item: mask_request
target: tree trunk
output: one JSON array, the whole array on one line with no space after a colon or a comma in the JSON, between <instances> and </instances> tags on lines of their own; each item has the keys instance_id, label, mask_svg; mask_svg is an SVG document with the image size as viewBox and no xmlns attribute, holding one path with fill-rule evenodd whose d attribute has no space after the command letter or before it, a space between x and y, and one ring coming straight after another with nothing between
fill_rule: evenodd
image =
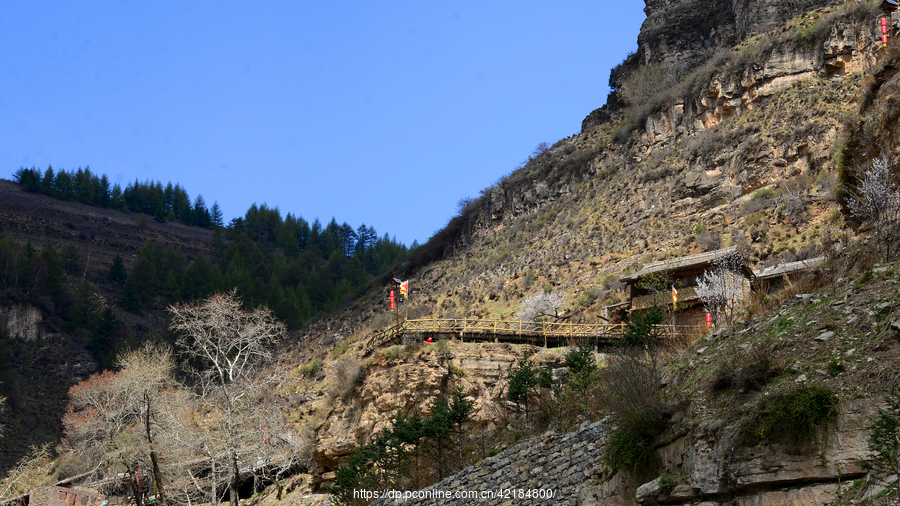
<instances>
[{"instance_id":1,"label":"tree trunk","mask_svg":"<svg viewBox=\"0 0 900 506\"><path fill-rule=\"evenodd\" d=\"M211 464L210 479L211 488L210 495L210 504L213 506L218 506L217 480L217 476L214 456L211 456L210 460Z\"/></svg>"},{"instance_id":2,"label":"tree trunk","mask_svg":"<svg viewBox=\"0 0 900 506\"><path fill-rule=\"evenodd\" d=\"M150 426L150 399L149 392L145 392L144 396L146 409L144 418L145 426L145 434L150 450L150 455L152 466L152 470L157 491L156 501L165 504L165 497L162 478L158 462L157 454L152 440Z\"/></svg>"},{"instance_id":3,"label":"tree trunk","mask_svg":"<svg viewBox=\"0 0 900 506\"><path fill-rule=\"evenodd\" d=\"M142 494L140 485L138 481L139 479L129 465L127 461L124 457L120 455L123 463L129 476L128 484L135 498L135 506L142 506Z\"/></svg>"},{"instance_id":4,"label":"tree trunk","mask_svg":"<svg viewBox=\"0 0 900 506\"><path fill-rule=\"evenodd\" d=\"M236 456L233 452L231 458L231 476L229 482L229 496L230 506L239 506L238 484L239 480L239 471Z\"/></svg>"}]
</instances>

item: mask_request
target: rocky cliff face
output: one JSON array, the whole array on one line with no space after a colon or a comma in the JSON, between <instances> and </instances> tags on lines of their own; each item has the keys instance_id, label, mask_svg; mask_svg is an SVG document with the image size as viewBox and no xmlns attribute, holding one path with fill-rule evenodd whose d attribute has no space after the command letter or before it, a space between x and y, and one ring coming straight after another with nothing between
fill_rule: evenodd
<instances>
[{"instance_id":1,"label":"rocky cliff face","mask_svg":"<svg viewBox=\"0 0 900 506\"><path fill-rule=\"evenodd\" d=\"M26 341L35 341L44 336L45 332L41 324L43 320L43 313L37 308L30 304L20 304L9 304L0 308L0 322L5 322L5 330L8 337L14 339L20 339Z\"/></svg>"},{"instance_id":2,"label":"rocky cliff face","mask_svg":"<svg viewBox=\"0 0 900 506\"><path fill-rule=\"evenodd\" d=\"M319 395L310 395L311 404L318 404L308 415L327 409L329 413L317 428L313 472L313 487L326 486L338 464L355 446L383 428L397 411L415 408L427 413L427 404L436 396L451 389L460 388L475 401L476 414L473 423L477 425L493 425L502 409L498 400L503 399L507 371L521 355L519 347L506 344L452 342L445 347L429 346L395 347L378 351L368 361L360 361L351 353L333 363L325 375L348 375L348 381L340 384L326 383ZM562 357L552 351L546 351L536 356L538 362L558 363Z\"/></svg>"},{"instance_id":3,"label":"rocky cliff face","mask_svg":"<svg viewBox=\"0 0 900 506\"><path fill-rule=\"evenodd\" d=\"M797 444L779 444L748 447L735 447L735 442L723 434L716 424L695 428L659 449L662 470L670 476L672 482L663 486L661 477L643 484L622 473L606 474L598 485L585 486L579 490L579 505L625 506L636 502L642 504L698 504L713 505L726 504L737 506L799 504L824 504L835 500L840 487L866 474L858 463L866 454L868 419L877 413L878 402L871 399L858 399L844 404L836 423L820 434L821 444L798 449Z\"/></svg>"},{"instance_id":4,"label":"rocky cliff face","mask_svg":"<svg viewBox=\"0 0 900 506\"><path fill-rule=\"evenodd\" d=\"M646 262L736 244L754 264L813 255L828 233L843 226L834 188L837 181L835 153L862 93L862 76L880 65L882 57L873 27L879 13L872 3L753 1L650 1L635 63L685 69L685 77L652 98L653 107L641 111L633 104L591 115L579 133L558 142L476 200L457 222L460 232L443 251L442 260L409 270L414 293L409 309L415 316L510 317L523 298L545 288L566 293L570 321L598 321L601 300L613 301L617 291L609 279ZM694 502L704 496L746 496L746 505L806 500L784 489L760 495L753 490L813 483L801 493L822 496L835 488L836 473L849 473L860 449L861 428L872 407L847 404L823 464L810 455L794 459L789 450L763 457L757 448L732 456L713 428L695 426L663 450L670 473L689 477L679 493L665 501ZM369 369L355 395L329 405L318 431L317 455L323 480L355 441L364 440L381 427L396 407L420 405L454 378L435 358L408 364L381 358L377 369ZM481 400L492 398L502 381L492 372L515 359L495 357L465 376L466 390ZM380 326L360 321L338 333L340 316L329 320L328 347L363 338ZM608 498L621 492L613 483L620 478L604 476L608 483L584 495ZM381 301L377 298L359 301L353 312L380 315ZM641 493L648 498L655 494L651 485Z\"/></svg>"},{"instance_id":5,"label":"rocky cliff face","mask_svg":"<svg viewBox=\"0 0 900 506\"><path fill-rule=\"evenodd\" d=\"M729 204L767 184L788 180L804 171L815 172L830 165L836 135L842 127L840 112L857 97L860 73L873 68L878 62L879 44L870 19L835 10L822 12L813 22L806 21L727 53L721 53L690 78L696 79L690 87L683 84L641 122L638 138L619 148L609 142L608 134L616 125L614 119L604 125L587 125L581 134L559 141L550 151L484 194L472 218L469 235L488 232L560 199L584 183L613 172L630 179L640 178L643 192L636 209L675 207L668 214L701 213L721 204ZM735 2L735 9L767 15L742 14L734 19L744 23L747 35L803 10L803 3ZM697 2L648 2L647 10L665 18L665 13L701 10ZM660 51L667 57L704 60L702 43L693 49ZM804 30L825 32L812 46L797 45L795 38ZM648 55L658 51L646 35L651 13L642 31L641 50ZM647 221L653 213L639 212L634 221ZM612 177L611 184L636 186ZM747 115L753 110L763 110L759 114ZM663 162L671 167L661 171ZM463 246L472 241L465 236Z\"/></svg>"}]
</instances>

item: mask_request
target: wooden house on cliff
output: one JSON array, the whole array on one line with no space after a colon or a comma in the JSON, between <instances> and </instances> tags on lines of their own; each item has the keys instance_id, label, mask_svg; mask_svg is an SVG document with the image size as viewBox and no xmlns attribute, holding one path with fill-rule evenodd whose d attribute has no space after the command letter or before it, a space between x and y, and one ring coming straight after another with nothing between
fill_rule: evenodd
<instances>
[{"instance_id":1,"label":"wooden house on cliff","mask_svg":"<svg viewBox=\"0 0 900 506\"><path fill-rule=\"evenodd\" d=\"M673 305L673 286L677 293L676 325L702 325L705 321L705 312L702 302L696 292L697 282L701 274L713 268L716 260L738 254L735 246L723 249L649 263L636 272L622 277L621 281L628 285L628 296L627 307L630 312L645 310L656 304L664 304ZM741 261L741 274L746 280L748 294L754 275L753 271Z\"/></svg>"}]
</instances>

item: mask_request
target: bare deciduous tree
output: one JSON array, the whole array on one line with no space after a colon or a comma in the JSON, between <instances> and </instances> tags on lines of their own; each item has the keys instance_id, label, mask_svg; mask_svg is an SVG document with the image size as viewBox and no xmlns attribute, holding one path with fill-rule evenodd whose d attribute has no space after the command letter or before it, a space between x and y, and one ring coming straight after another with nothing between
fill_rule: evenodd
<instances>
[{"instance_id":1,"label":"bare deciduous tree","mask_svg":"<svg viewBox=\"0 0 900 506\"><path fill-rule=\"evenodd\" d=\"M565 297L563 293L554 291L555 292L542 293L523 299L522 310L517 313L517 318L524 321L533 321L537 318L546 316L554 318L558 320L566 318L559 315L559 311L562 309Z\"/></svg>"},{"instance_id":2,"label":"bare deciduous tree","mask_svg":"<svg viewBox=\"0 0 900 506\"><path fill-rule=\"evenodd\" d=\"M28 492L32 487L43 485L47 478L49 465L52 460L51 443L46 443L40 446L31 446L29 453L18 462L15 468L8 471L7 476L0 485L0 501L4 501Z\"/></svg>"},{"instance_id":3,"label":"bare deciduous tree","mask_svg":"<svg viewBox=\"0 0 900 506\"><path fill-rule=\"evenodd\" d=\"M864 173L855 190L848 190L849 196L847 203L852 215L874 228L875 243L874 248L885 262L890 262L897 254L900 249L900 190L893 180L891 162L886 158L882 157L874 159L870 168Z\"/></svg>"},{"instance_id":4,"label":"bare deciduous tree","mask_svg":"<svg viewBox=\"0 0 900 506\"><path fill-rule=\"evenodd\" d=\"M282 421L280 409L269 404L276 396L271 393L280 376L260 369L271 356L269 346L275 343L285 331L285 325L277 320L267 308L245 311L236 293L232 292L215 295L195 305L185 304L169 307L172 315L171 328L180 335L177 342L184 355L196 361L196 392L204 409L191 426L194 448L208 459L211 470L209 490L211 504L218 504L219 483L223 480L227 487L231 506L239 504L238 488L242 474L256 474L267 467L279 450L272 442L277 437L284 441L292 438ZM275 436L276 429L285 431Z\"/></svg>"},{"instance_id":5,"label":"bare deciduous tree","mask_svg":"<svg viewBox=\"0 0 900 506\"><path fill-rule=\"evenodd\" d=\"M155 404L173 382L172 375L175 364L169 347L148 344L144 348L127 353L117 362L120 372L106 371L72 387L69 392L70 402L63 420L66 436L61 446L85 464L92 465L106 463L110 468L124 471L128 485L140 506L142 488L137 475L146 461L151 463L149 471L157 488L159 501L165 501L164 487L166 482L161 471L159 449L155 436L167 428L159 428L159 414Z\"/></svg>"},{"instance_id":6,"label":"bare deciduous tree","mask_svg":"<svg viewBox=\"0 0 900 506\"><path fill-rule=\"evenodd\" d=\"M720 318L724 319L726 325L730 325L740 305L747 299L749 292L746 279L742 276L743 260L739 254L735 253L730 255L717 257L713 262L713 268L700 275L697 281L696 292L698 296L704 303L706 309L716 320Z\"/></svg>"},{"instance_id":7,"label":"bare deciduous tree","mask_svg":"<svg viewBox=\"0 0 900 506\"><path fill-rule=\"evenodd\" d=\"M278 321L268 308L258 308L252 311L245 311L241 306L241 302L235 291L224 294L217 294L196 305L181 304L169 307L172 318L170 328L180 335L176 343L186 356L200 361L206 369L200 371L221 386L245 379L254 369L258 362L271 356L269 347L278 341L285 331L285 325Z\"/></svg>"}]
</instances>

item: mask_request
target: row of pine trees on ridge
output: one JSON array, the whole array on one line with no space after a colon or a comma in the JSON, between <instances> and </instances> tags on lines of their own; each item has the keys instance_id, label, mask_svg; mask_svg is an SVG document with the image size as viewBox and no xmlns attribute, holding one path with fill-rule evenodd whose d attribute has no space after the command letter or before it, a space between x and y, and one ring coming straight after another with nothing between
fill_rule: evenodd
<instances>
[{"instance_id":1,"label":"row of pine trees on ridge","mask_svg":"<svg viewBox=\"0 0 900 506\"><path fill-rule=\"evenodd\" d=\"M216 203L209 211L200 195L191 203L182 185L134 182L122 190L117 185L109 186L109 179L82 168L74 172L21 168L13 177L26 190L97 206L152 214L161 222L173 220L214 229L214 254L188 258L176 247L147 241L130 266L117 254L108 272L92 274L86 267L89 255L73 243L56 247L49 243L39 252L30 244L16 244L0 232L0 281L48 308L82 339L101 362L109 362L124 339L116 313L164 309L168 304L205 298L211 294L236 287L247 307L267 306L293 330L315 317L333 312L358 289L406 259L410 249L386 233L380 237L374 227L363 224L356 228L332 218L326 225L315 219L312 223L289 213L283 218L278 208L253 204L242 217L234 218L225 226ZM105 308L98 293L107 294Z\"/></svg>"}]
</instances>

